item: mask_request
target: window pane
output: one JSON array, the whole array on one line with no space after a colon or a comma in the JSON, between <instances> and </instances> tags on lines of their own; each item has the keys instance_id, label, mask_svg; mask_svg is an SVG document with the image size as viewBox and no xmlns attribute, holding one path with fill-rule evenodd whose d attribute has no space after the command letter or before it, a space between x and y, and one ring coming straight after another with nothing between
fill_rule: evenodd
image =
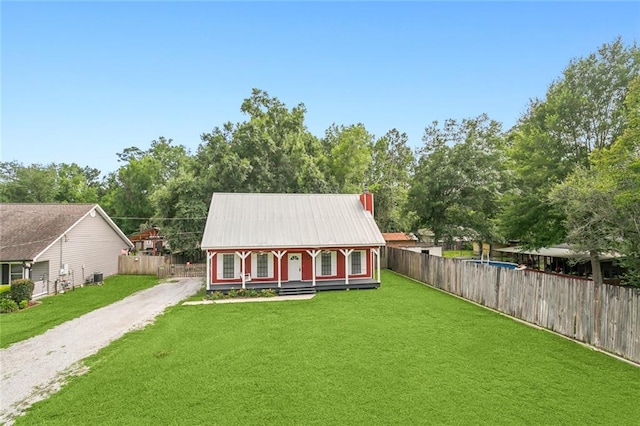
<instances>
[{"instance_id":1,"label":"window pane","mask_svg":"<svg viewBox=\"0 0 640 426\"><path fill-rule=\"evenodd\" d=\"M257 262L256 269L257 277L268 277L268 254L264 253L266 254L259 254L256 256Z\"/></svg>"},{"instance_id":2,"label":"window pane","mask_svg":"<svg viewBox=\"0 0 640 426\"><path fill-rule=\"evenodd\" d=\"M235 270L234 265L234 255L232 254L224 254L223 257L223 278L234 278L234 274Z\"/></svg>"},{"instance_id":3,"label":"window pane","mask_svg":"<svg viewBox=\"0 0 640 426\"><path fill-rule=\"evenodd\" d=\"M11 281L19 279L22 279L22 265L14 264L10 264L11 270Z\"/></svg>"},{"instance_id":4,"label":"window pane","mask_svg":"<svg viewBox=\"0 0 640 426\"><path fill-rule=\"evenodd\" d=\"M361 253L360 251L356 251L351 253L351 274L360 274L362 273L361 264Z\"/></svg>"},{"instance_id":5,"label":"window pane","mask_svg":"<svg viewBox=\"0 0 640 426\"><path fill-rule=\"evenodd\" d=\"M331 253L329 252L323 252L321 255L321 275L326 276L331 275L331 269L332 271L331 264Z\"/></svg>"},{"instance_id":6,"label":"window pane","mask_svg":"<svg viewBox=\"0 0 640 426\"><path fill-rule=\"evenodd\" d=\"M0 284L7 285L5 284L10 284L10 281L9 264L2 264L1 267L1 275L2 275Z\"/></svg>"}]
</instances>

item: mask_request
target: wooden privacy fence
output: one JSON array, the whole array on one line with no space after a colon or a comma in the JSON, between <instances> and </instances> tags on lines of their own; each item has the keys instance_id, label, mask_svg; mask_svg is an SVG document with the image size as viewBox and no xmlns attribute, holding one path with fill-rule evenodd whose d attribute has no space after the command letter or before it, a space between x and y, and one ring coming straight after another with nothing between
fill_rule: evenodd
<instances>
[{"instance_id":1,"label":"wooden privacy fence","mask_svg":"<svg viewBox=\"0 0 640 426\"><path fill-rule=\"evenodd\" d=\"M164 256L138 256L120 255L118 261L118 273L122 275L157 275L159 268L168 265L168 259Z\"/></svg>"},{"instance_id":2,"label":"wooden privacy fence","mask_svg":"<svg viewBox=\"0 0 640 426\"><path fill-rule=\"evenodd\" d=\"M204 277L206 274L206 264L176 264L170 263L171 258L168 256L136 256L120 255L118 263L118 273L124 275L156 275L161 279L169 277Z\"/></svg>"},{"instance_id":3,"label":"wooden privacy fence","mask_svg":"<svg viewBox=\"0 0 640 426\"><path fill-rule=\"evenodd\" d=\"M476 264L459 260L437 257L400 249L385 248L383 262L391 270L485 306L626 358L640 364L640 289L608 285L596 285L593 281L530 270L521 271Z\"/></svg>"}]
</instances>

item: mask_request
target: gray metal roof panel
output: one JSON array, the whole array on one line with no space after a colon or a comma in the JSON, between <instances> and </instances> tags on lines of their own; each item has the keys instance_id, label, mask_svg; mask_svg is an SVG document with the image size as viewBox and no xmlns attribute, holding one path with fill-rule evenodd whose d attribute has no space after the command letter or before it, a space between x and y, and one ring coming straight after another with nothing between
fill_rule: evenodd
<instances>
[{"instance_id":1,"label":"gray metal roof panel","mask_svg":"<svg viewBox=\"0 0 640 426\"><path fill-rule=\"evenodd\" d=\"M385 242L371 214L364 209L357 194L244 194L215 193L212 198L201 246L205 249L240 248L311 247L384 245Z\"/></svg>"}]
</instances>

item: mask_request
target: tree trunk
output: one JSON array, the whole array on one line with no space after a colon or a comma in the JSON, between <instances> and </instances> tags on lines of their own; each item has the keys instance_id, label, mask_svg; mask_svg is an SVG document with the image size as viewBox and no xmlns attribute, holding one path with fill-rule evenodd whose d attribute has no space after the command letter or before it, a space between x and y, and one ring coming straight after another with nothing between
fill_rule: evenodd
<instances>
[{"instance_id":1,"label":"tree trunk","mask_svg":"<svg viewBox=\"0 0 640 426\"><path fill-rule=\"evenodd\" d=\"M594 250L589 251L591 263L592 271L592 279L596 285L603 284L603 278L601 269L601 265L599 257L598 252Z\"/></svg>"}]
</instances>

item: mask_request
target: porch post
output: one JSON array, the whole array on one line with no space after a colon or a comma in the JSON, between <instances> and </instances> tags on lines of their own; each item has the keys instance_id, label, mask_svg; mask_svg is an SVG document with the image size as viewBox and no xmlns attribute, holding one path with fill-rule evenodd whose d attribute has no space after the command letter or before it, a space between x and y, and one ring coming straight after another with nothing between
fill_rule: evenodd
<instances>
[{"instance_id":1,"label":"porch post","mask_svg":"<svg viewBox=\"0 0 640 426\"><path fill-rule=\"evenodd\" d=\"M322 251L319 250L307 250L307 252L312 258L312 286L316 286L316 259L317 255Z\"/></svg>"},{"instance_id":2,"label":"porch post","mask_svg":"<svg viewBox=\"0 0 640 426\"><path fill-rule=\"evenodd\" d=\"M206 284L206 289L209 290L211 289L211 285L212 261L214 257L216 254L216 252L211 252L207 251L206 275L207 279Z\"/></svg>"},{"instance_id":3,"label":"porch post","mask_svg":"<svg viewBox=\"0 0 640 426\"><path fill-rule=\"evenodd\" d=\"M281 288L281 260L283 256L288 252L284 251L272 251L272 254L277 257L278 261L278 288Z\"/></svg>"},{"instance_id":4,"label":"porch post","mask_svg":"<svg viewBox=\"0 0 640 426\"><path fill-rule=\"evenodd\" d=\"M235 252L235 254L239 256L241 260L241 272L242 288L244 289L246 288L245 267L245 259L249 256L251 252L246 252L242 251L244 252Z\"/></svg>"},{"instance_id":5,"label":"porch post","mask_svg":"<svg viewBox=\"0 0 640 426\"><path fill-rule=\"evenodd\" d=\"M349 283L349 269L348 271L349 266L348 262L350 254L355 250L351 249L340 249L340 252L344 255L345 259L345 284L348 285Z\"/></svg>"},{"instance_id":6,"label":"porch post","mask_svg":"<svg viewBox=\"0 0 640 426\"><path fill-rule=\"evenodd\" d=\"M376 248L378 249L372 249L372 252L375 253L377 262L377 280L380 281L381 269L380 250L380 248Z\"/></svg>"}]
</instances>

